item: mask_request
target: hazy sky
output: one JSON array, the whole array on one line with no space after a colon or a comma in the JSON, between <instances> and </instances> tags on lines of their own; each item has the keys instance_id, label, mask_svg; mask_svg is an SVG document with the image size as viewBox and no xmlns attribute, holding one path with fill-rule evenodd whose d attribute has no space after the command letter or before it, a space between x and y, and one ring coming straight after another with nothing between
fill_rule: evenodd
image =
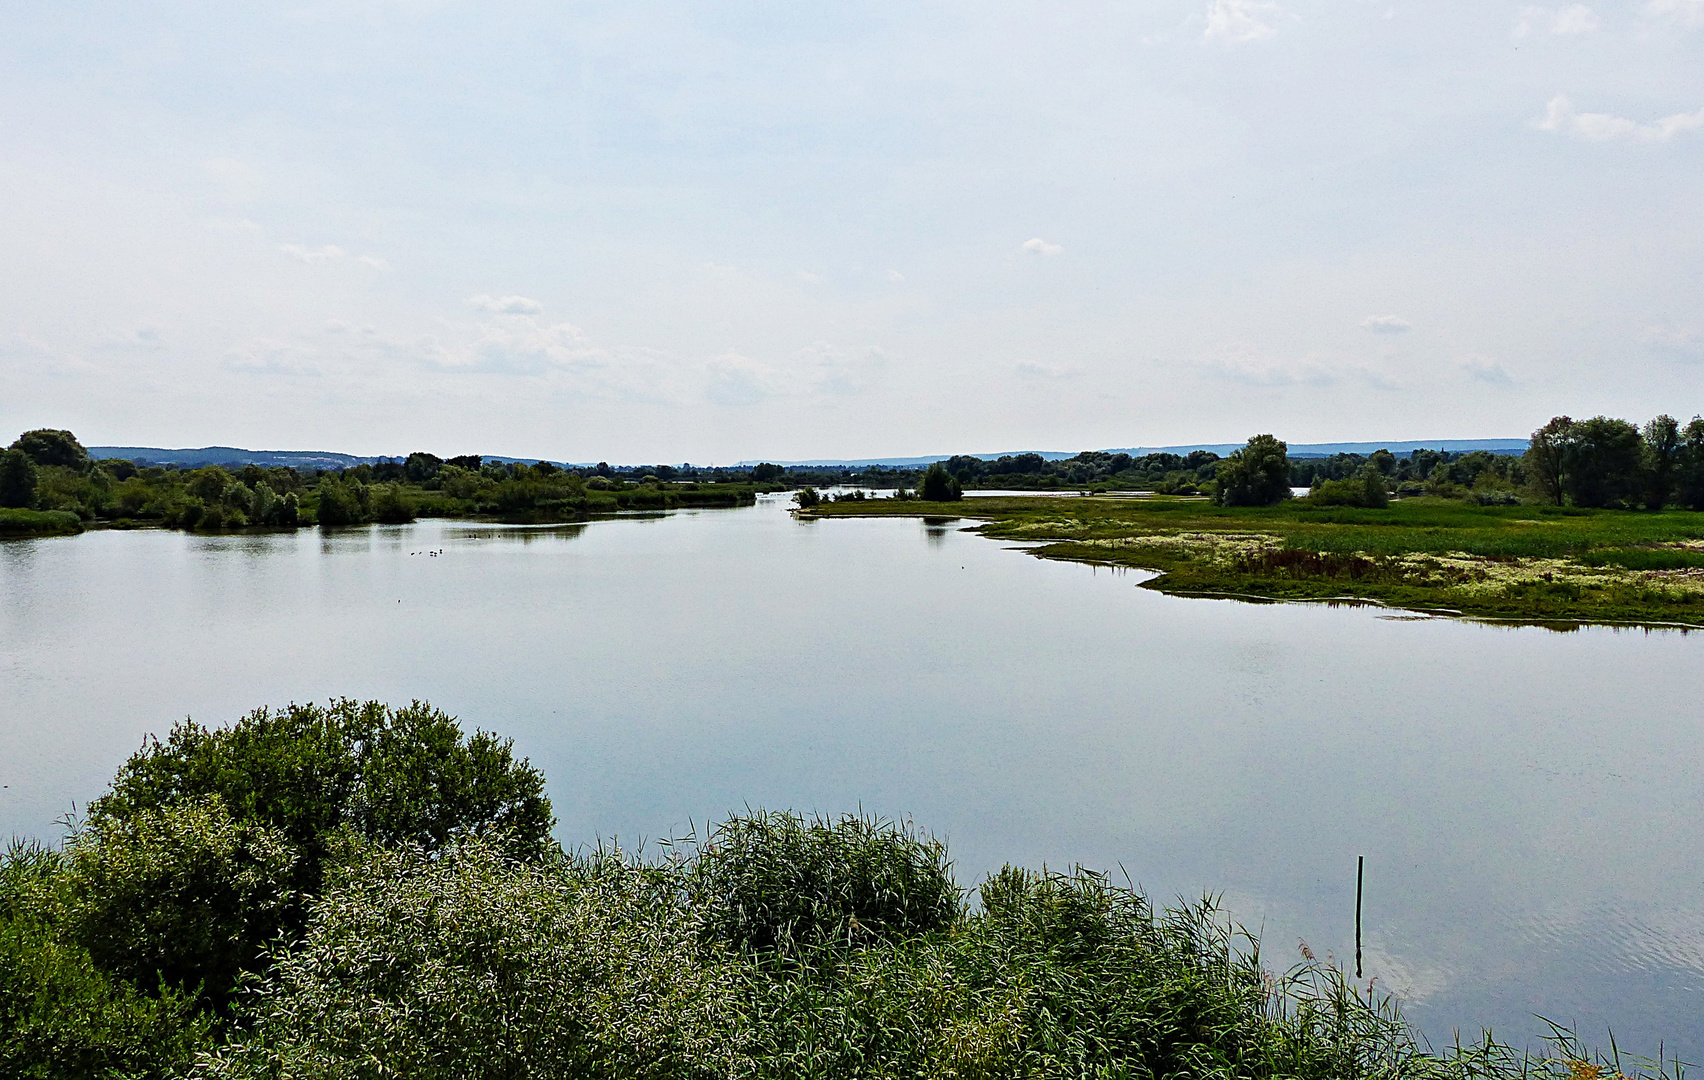
<instances>
[{"instance_id":1,"label":"hazy sky","mask_svg":"<svg viewBox=\"0 0 1704 1080\"><path fill-rule=\"evenodd\" d=\"M1704 0L1530 6L1493 0L1160 0L1124 3L273 3L77 3L8 0L0 20L0 439L29 426L71 427L86 443L496 453L677 462L1232 441L1265 430L1294 441L1523 435L1554 413L1683 416L1704 409Z\"/></svg>"}]
</instances>

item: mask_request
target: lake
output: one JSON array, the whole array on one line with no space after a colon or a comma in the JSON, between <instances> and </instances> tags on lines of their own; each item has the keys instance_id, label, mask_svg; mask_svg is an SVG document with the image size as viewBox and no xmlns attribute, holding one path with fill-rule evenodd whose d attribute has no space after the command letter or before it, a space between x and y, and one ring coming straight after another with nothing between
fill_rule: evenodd
<instances>
[{"instance_id":1,"label":"lake","mask_svg":"<svg viewBox=\"0 0 1704 1080\"><path fill-rule=\"evenodd\" d=\"M329 532L216 537L140 530L0 545L0 833L57 837L55 819L95 796L141 739L185 716L218 724L259 705L330 698L428 699L473 725L505 733L546 775L565 844L675 836L743 806L908 815L949 842L963 886L1005 863L1092 866L1127 875L1159 899L1219 891L1235 916L1262 933L1265 960L1280 968L1298 959L1300 943L1352 965L1356 856L1366 856L1366 971L1434 1041L1488 1024L1518 1042L1544 1032L1536 1012L1631 1050L1704 1053L1704 634L1595 629L1568 633L1396 616L1378 609L1180 599L1137 588L1143 575L1041 560L947 524L907 520L794 521L779 496L754 506L535 528L434 521Z\"/></svg>"}]
</instances>

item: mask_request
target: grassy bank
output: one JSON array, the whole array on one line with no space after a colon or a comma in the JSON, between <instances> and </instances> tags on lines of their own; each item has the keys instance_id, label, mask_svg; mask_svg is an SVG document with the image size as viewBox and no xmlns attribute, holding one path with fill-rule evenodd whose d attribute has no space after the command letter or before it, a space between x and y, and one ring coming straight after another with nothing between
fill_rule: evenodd
<instances>
[{"instance_id":1,"label":"grassy bank","mask_svg":"<svg viewBox=\"0 0 1704 1080\"><path fill-rule=\"evenodd\" d=\"M982 533L997 539L1042 541L1033 552L1042 557L1146 568L1163 572L1144 586L1173 594L1277 599L1374 601L1407 609L1553 624L1610 623L1704 626L1704 513L1594 510L1537 506L1480 506L1441 498L1405 498L1382 510L1314 506L1299 499L1272 507L1220 507L1204 499L1156 496L1132 499L1043 497L979 498L940 504L883 500L822 505L810 512L817 516L950 516L983 519Z\"/></svg>"},{"instance_id":2,"label":"grassy bank","mask_svg":"<svg viewBox=\"0 0 1704 1080\"><path fill-rule=\"evenodd\" d=\"M226 729L184 723L134 756L60 847L17 843L0 858L0 1075L32 1079L193 1077L250 1080L341 1078L901 1078L1452 1078L1592 1080L1612 1072L1568 1039L1538 1057L1491 1041L1435 1052L1420 1046L1392 1007L1319 964L1276 973L1263 968L1255 941L1231 927L1210 900L1166 909L1101 874L1005 868L964 891L941 844L905 822L753 811L643 854L612 849L564 852L552 844L542 776L491 734L464 735L451 718L419 702L402 709L345 701L253 713Z\"/></svg>"},{"instance_id":3,"label":"grassy bank","mask_svg":"<svg viewBox=\"0 0 1704 1080\"><path fill-rule=\"evenodd\" d=\"M81 532L83 527L81 520L76 514L64 511L44 511L16 508L0 508L0 538L16 537L69 535Z\"/></svg>"}]
</instances>

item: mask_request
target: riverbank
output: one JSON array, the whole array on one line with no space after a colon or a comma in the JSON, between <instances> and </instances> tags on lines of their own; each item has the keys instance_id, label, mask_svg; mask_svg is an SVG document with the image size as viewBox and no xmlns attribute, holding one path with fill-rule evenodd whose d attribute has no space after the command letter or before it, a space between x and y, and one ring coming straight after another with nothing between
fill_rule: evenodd
<instances>
[{"instance_id":1,"label":"riverbank","mask_svg":"<svg viewBox=\"0 0 1704 1080\"><path fill-rule=\"evenodd\" d=\"M1484 507L1442 498L1401 499L1386 509L1316 507L1297 499L1274 507L1222 507L1200 498L1158 496L1125 499L1016 496L935 503L890 500L826 503L803 513L813 517L914 516L980 519L979 532L994 539L1038 542L1031 552L1039 557L1147 569L1160 573L1142 586L1175 595L1251 599L1373 602L1413 611L1563 626L1581 623L1704 627L1704 514L1674 510L1657 513L1532 506Z\"/></svg>"},{"instance_id":2,"label":"riverbank","mask_svg":"<svg viewBox=\"0 0 1704 1080\"><path fill-rule=\"evenodd\" d=\"M77 514L66 511L45 511L11 508L0 508L0 539L13 538L72 535L83 531L83 525Z\"/></svg>"}]
</instances>

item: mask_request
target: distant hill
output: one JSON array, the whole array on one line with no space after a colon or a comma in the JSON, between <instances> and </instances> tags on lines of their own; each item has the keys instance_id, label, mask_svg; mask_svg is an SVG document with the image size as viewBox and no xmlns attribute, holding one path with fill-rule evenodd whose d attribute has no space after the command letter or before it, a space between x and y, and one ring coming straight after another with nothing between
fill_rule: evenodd
<instances>
[{"instance_id":1,"label":"distant hill","mask_svg":"<svg viewBox=\"0 0 1704 1080\"><path fill-rule=\"evenodd\" d=\"M1328 457L1341 453L1369 454L1381 448L1400 456L1406 456L1419 448L1457 452L1484 450L1498 454L1520 454L1528 447L1528 439L1479 439L1474 440L1433 440L1305 444L1289 443L1289 456L1296 458ZM930 456L871 458L861 459L817 459L805 460L753 459L738 462L736 467L749 467L763 461L793 467L860 467L871 466L918 467L944 460L953 455L942 454ZM1127 453L1134 457L1157 453L1187 454L1193 451L1209 451L1224 456L1242 447L1243 443L1228 443L1120 448L1107 449L1106 453ZM1033 452L1047 460L1062 460L1075 456L1074 452L1048 451L1007 451L998 453L981 453L968 455L990 461L1002 456Z\"/></svg>"},{"instance_id":2,"label":"distant hill","mask_svg":"<svg viewBox=\"0 0 1704 1080\"><path fill-rule=\"evenodd\" d=\"M388 459L377 457L366 457L322 451L250 450L232 447L215 446L192 449L170 449L146 447L93 446L86 448L91 457L97 459L115 458L156 465L174 464L186 467L209 465L238 465L285 466L300 469L341 469Z\"/></svg>"},{"instance_id":3,"label":"distant hill","mask_svg":"<svg viewBox=\"0 0 1704 1080\"><path fill-rule=\"evenodd\" d=\"M256 450L217 446L190 449L170 449L146 447L94 446L86 448L93 459L116 458L148 464L196 467L207 465L240 465L284 466L305 470L333 470L386 461L401 461L405 456L361 456L322 451ZM1340 453L1368 454L1382 448L1402 457L1419 448L1460 452L1484 450L1500 454L1520 454L1529 445L1525 439L1482 439L1302 444L1289 444L1291 458L1327 457ZM763 461L793 467L922 467L953 455L943 454L928 456L799 460L753 459L738 462L732 467L748 468ZM1183 455L1199 449L1225 455L1242 446L1238 443L1150 447L1115 448L1105 452L1130 454L1134 457L1163 452ZM1050 461L1075 457L1075 452L1051 451L1008 451L968 455L988 460L1009 455L1033 452ZM530 465L543 459L485 455L486 462L517 462Z\"/></svg>"},{"instance_id":4,"label":"distant hill","mask_svg":"<svg viewBox=\"0 0 1704 1080\"><path fill-rule=\"evenodd\" d=\"M1385 449L1396 455L1405 456L1419 449L1445 450L1455 452L1482 450L1507 455L1524 453L1529 444L1529 439L1479 439L1475 440L1434 440L1305 444L1292 443L1288 445L1288 456L1297 458L1328 457L1341 453L1370 454L1380 449ZM1225 455L1241 447L1241 443L1229 444L1206 444L1183 446L1135 448L1109 451L1114 453L1122 452L1137 456L1160 452L1186 454L1199 449Z\"/></svg>"}]
</instances>

